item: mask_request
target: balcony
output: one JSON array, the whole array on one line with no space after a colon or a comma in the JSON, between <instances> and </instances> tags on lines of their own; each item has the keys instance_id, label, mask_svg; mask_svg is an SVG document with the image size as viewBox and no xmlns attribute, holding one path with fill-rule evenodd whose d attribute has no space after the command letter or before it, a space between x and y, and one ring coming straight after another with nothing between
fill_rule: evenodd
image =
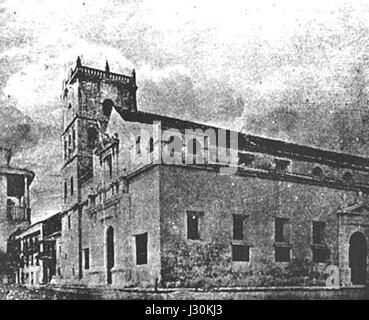
<instances>
[{"instance_id":1,"label":"balcony","mask_svg":"<svg viewBox=\"0 0 369 320\"><path fill-rule=\"evenodd\" d=\"M7 206L7 215L10 220L15 221L28 221L29 219L30 214L30 210L31 209L20 206L14 206Z\"/></svg>"}]
</instances>

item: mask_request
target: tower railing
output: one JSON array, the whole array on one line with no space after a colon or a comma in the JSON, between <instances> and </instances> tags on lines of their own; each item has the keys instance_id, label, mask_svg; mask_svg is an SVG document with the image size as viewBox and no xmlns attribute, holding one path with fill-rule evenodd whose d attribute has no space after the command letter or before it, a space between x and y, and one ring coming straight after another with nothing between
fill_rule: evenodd
<instances>
[{"instance_id":1,"label":"tower railing","mask_svg":"<svg viewBox=\"0 0 369 320\"><path fill-rule=\"evenodd\" d=\"M96 77L103 78L115 81L119 81L125 83L130 83L132 79L132 77L116 73L110 72L105 71L93 68L82 66L78 66L80 67L76 67L70 78L72 79L78 72L80 72L84 74L92 77Z\"/></svg>"}]
</instances>

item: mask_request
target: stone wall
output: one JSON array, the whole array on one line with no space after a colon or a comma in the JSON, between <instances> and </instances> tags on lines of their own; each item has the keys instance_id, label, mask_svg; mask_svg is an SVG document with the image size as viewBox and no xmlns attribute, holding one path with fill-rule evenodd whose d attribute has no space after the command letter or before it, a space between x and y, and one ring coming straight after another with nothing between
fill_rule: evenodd
<instances>
[{"instance_id":1,"label":"stone wall","mask_svg":"<svg viewBox=\"0 0 369 320\"><path fill-rule=\"evenodd\" d=\"M95 207L86 206L83 212L82 225L82 245L83 249L89 248L90 256L90 269L83 269L83 281L87 283L107 284L106 253L107 247L106 234L109 227L114 228L114 248L115 264L112 270L113 285L153 285L156 278L160 278L160 262L159 189L159 168L153 170L149 170L131 178L129 182L129 193L123 192L123 188L119 188L119 192L112 197L108 197L101 202L97 200ZM136 265L136 252L135 235L142 234L148 232L148 260L146 265Z\"/></svg>"},{"instance_id":2,"label":"stone wall","mask_svg":"<svg viewBox=\"0 0 369 320\"><path fill-rule=\"evenodd\" d=\"M249 286L296 285L313 285L324 284L324 271L328 264L338 264L338 220L335 212L355 199L355 193L314 186L244 177L220 175L215 172L181 167L161 166L160 190L162 263L162 278L166 285L197 285L217 285L230 286L245 285ZM247 216L244 244L250 245L250 262L232 262L231 245L232 247L233 214L242 214ZM275 248L274 229L275 217L289 218L290 228L291 262L275 262ZM325 263L312 263L312 220L325 222L325 242L330 251L329 258ZM187 240L187 211L203 211L204 215L200 220L200 240Z\"/></svg>"}]
</instances>

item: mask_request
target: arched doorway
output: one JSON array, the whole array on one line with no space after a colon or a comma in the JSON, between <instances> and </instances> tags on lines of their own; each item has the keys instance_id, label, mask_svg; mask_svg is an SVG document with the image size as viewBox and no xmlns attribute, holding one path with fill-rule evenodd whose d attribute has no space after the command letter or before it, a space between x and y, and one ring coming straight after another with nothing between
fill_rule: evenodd
<instances>
[{"instance_id":1,"label":"arched doorway","mask_svg":"<svg viewBox=\"0 0 369 320\"><path fill-rule=\"evenodd\" d=\"M351 269L351 282L356 285L359 284L366 284L367 270L367 246L365 236L360 232L356 232L350 237L349 258L349 265Z\"/></svg>"},{"instance_id":2,"label":"arched doorway","mask_svg":"<svg viewBox=\"0 0 369 320\"><path fill-rule=\"evenodd\" d=\"M110 226L107 230L106 244L107 264L106 263L107 269L107 282L108 284L112 284L112 275L111 270L114 266L114 229L111 227Z\"/></svg>"}]
</instances>

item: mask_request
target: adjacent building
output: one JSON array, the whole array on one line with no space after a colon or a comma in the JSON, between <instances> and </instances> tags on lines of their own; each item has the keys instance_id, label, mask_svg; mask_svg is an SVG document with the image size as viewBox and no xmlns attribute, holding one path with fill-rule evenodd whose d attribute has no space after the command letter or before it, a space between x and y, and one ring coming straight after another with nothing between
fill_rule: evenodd
<instances>
[{"instance_id":1,"label":"adjacent building","mask_svg":"<svg viewBox=\"0 0 369 320\"><path fill-rule=\"evenodd\" d=\"M13 272L12 277L14 282L29 285L35 285L46 284L52 281L53 277L60 275L60 268L58 264L60 257L61 218L60 214L55 214L45 219L33 224L21 231L17 230L9 237L8 244L8 250L13 266Z\"/></svg>"},{"instance_id":2,"label":"adjacent building","mask_svg":"<svg viewBox=\"0 0 369 320\"><path fill-rule=\"evenodd\" d=\"M12 153L10 149L0 147L0 251L2 259L7 261L0 261L1 268L5 270L0 270L0 275L4 276L8 272L9 265L8 260L5 255L7 251L7 245L9 236L16 230L22 231L21 230L29 226L30 222L31 209L30 208L29 187L34 178L34 174L32 171L15 167L10 164ZM4 279L7 277L1 277Z\"/></svg>"}]
</instances>

